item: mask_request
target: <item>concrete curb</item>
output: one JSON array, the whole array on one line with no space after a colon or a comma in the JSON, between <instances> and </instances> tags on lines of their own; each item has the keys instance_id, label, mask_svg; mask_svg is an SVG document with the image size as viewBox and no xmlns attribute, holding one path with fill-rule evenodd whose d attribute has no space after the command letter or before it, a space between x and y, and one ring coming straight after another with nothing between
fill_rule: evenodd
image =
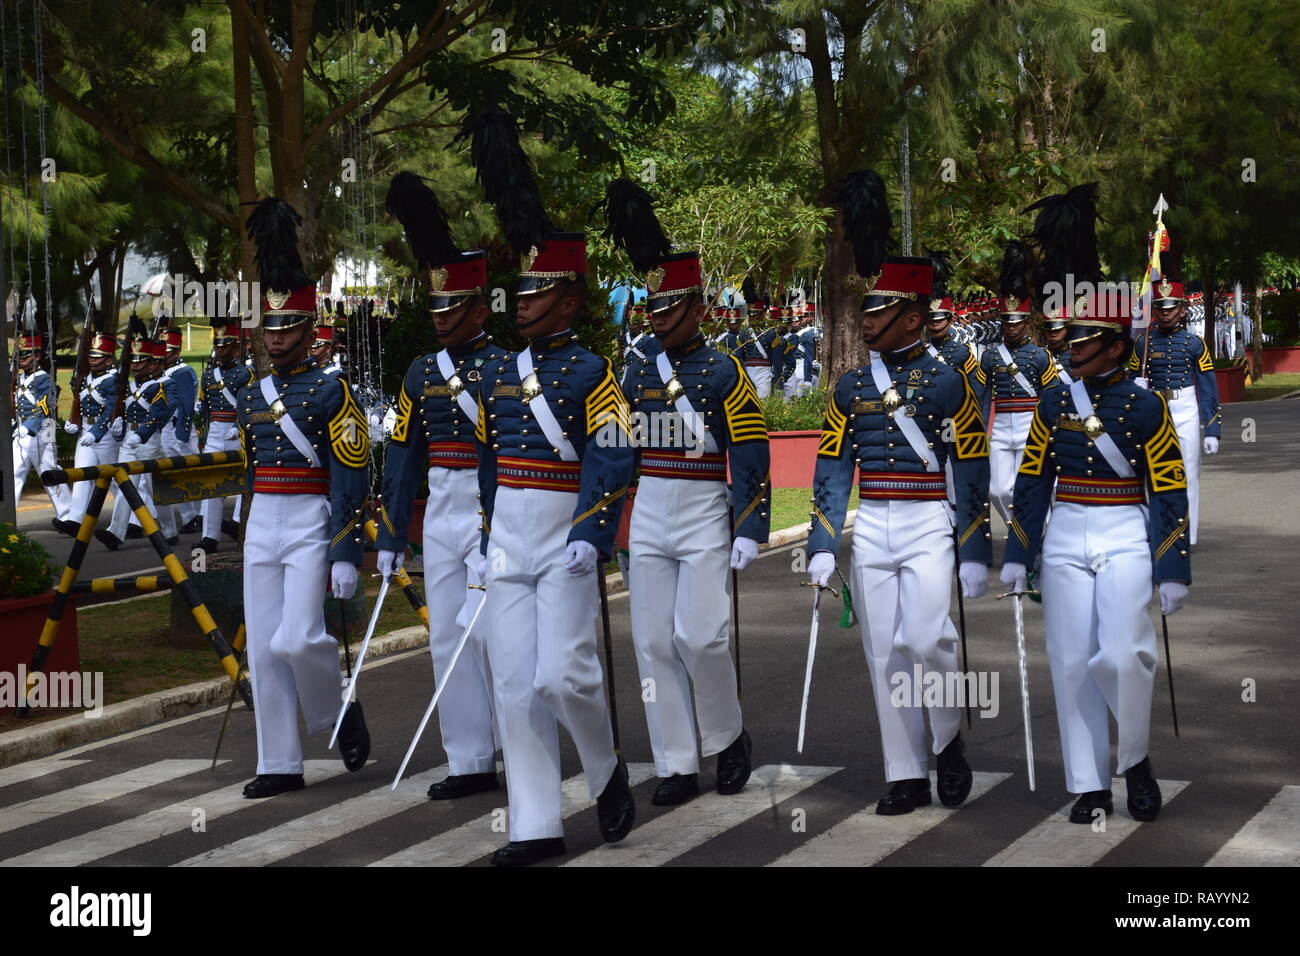
<instances>
[{"instance_id":1,"label":"concrete curb","mask_svg":"<svg viewBox=\"0 0 1300 956\"><path fill-rule=\"evenodd\" d=\"M101 717L92 719L77 714L37 724L29 728L0 733L0 768L51 755L64 750L94 742L225 703L229 700L230 682L225 678L215 678L150 694L104 707ZM397 630L373 639L367 659L382 658L427 644L427 631L419 625ZM772 532L759 553L786 546L807 536L808 526L803 524ZM626 590L621 573L606 575L607 593L616 594ZM852 527L856 513L850 512L845 528Z\"/></svg>"},{"instance_id":2,"label":"concrete curb","mask_svg":"<svg viewBox=\"0 0 1300 956\"><path fill-rule=\"evenodd\" d=\"M230 694L230 681L223 677L185 685L106 706L98 719L75 715L39 723L29 728L0 733L0 768L49 755L74 747L95 742L156 723L226 703ZM401 629L372 639L368 659L377 659L427 644L427 631L419 625Z\"/></svg>"}]
</instances>

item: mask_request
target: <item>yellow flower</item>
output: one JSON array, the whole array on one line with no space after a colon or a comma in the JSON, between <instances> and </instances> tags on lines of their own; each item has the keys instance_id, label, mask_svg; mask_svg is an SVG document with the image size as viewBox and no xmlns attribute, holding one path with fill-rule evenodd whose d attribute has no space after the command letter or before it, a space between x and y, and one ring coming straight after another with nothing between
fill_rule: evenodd
<instances>
[{"instance_id":1,"label":"yellow flower","mask_svg":"<svg viewBox=\"0 0 1300 956\"><path fill-rule=\"evenodd\" d=\"M10 550L7 548L2 548L0 551L1 551L5 554L9 554Z\"/></svg>"},{"instance_id":2,"label":"yellow flower","mask_svg":"<svg viewBox=\"0 0 1300 956\"><path fill-rule=\"evenodd\" d=\"M19 539L16 534L11 534L8 539L10 543L18 543Z\"/></svg>"}]
</instances>

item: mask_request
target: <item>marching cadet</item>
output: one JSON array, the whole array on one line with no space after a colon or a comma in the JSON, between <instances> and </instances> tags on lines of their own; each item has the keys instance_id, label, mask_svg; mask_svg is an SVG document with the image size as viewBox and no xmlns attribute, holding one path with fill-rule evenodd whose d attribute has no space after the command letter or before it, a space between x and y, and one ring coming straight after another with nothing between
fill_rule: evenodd
<instances>
[{"instance_id":1,"label":"marching cadet","mask_svg":"<svg viewBox=\"0 0 1300 956\"><path fill-rule=\"evenodd\" d=\"M69 422L64 429L73 434L82 432L74 456L74 466L81 469L118 461L120 442L112 433L112 421L118 395L118 373L115 362L117 344L116 335L102 331L102 326L93 339L88 355L90 373L83 382L80 403L83 424L79 427ZM87 509L93 482L76 482L71 487L71 506L68 520L79 527Z\"/></svg>"},{"instance_id":2,"label":"marching cadet","mask_svg":"<svg viewBox=\"0 0 1300 956\"><path fill-rule=\"evenodd\" d=\"M1064 306L1050 311L1044 310L1044 320L1042 326L1043 344L1056 368L1056 374L1062 384L1068 386L1073 380L1070 370L1071 358L1068 311Z\"/></svg>"},{"instance_id":3,"label":"marching cadet","mask_svg":"<svg viewBox=\"0 0 1300 956\"><path fill-rule=\"evenodd\" d=\"M976 372L976 380L981 390L982 412L989 425L990 497L1005 523L1010 524L1009 510L1016 472L1022 457L1039 392L1056 380L1056 366L1043 348L1033 342L1030 327L1032 309L1026 277L1030 267L1028 248L1017 239L1008 244L1002 267L1003 295L995 301L1001 321L1002 343L985 348Z\"/></svg>"},{"instance_id":4,"label":"marching cadet","mask_svg":"<svg viewBox=\"0 0 1300 956\"><path fill-rule=\"evenodd\" d=\"M800 381L799 373L801 366L800 341L794 330L794 306L782 306L780 321L777 331L780 337L781 375L782 395L787 399L793 397L799 390Z\"/></svg>"},{"instance_id":5,"label":"marching cadet","mask_svg":"<svg viewBox=\"0 0 1300 956\"><path fill-rule=\"evenodd\" d=\"M336 375L342 372L342 366L335 348L335 328L327 314L316 323L314 338L310 351L311 358L328 374Z\"/></svg>"},{"instance_id":6,"label":"marching cadet","mask_svg":"<svg viewBox=\"0 0 1300 956\"><path fill-rule=\"evenodd\" d=\"M127 397L124 412L126 432L120 451L120 461L126 462L165 458L161 434L175 413L167 399L167 387L164 380L164 368L166 360L166 341L157 339L142 339L133 355L131 367L135 382ZM141 535L140 527L126 498L119 493L116 498L109 527L96 530L95 536L111 550L117 550L126 536L136 537ZM156 516L168 545L179 542L173 507L156 508L152 496L152 474L142 473L131 477L147 509Z\"/></svg>"},{"instance_id":7,"label":"marching cadet","mask_svg":"<svg viewBox=\"0 0 1300 956\"><path fill-rule=\"evenodd\" d=\"M768 346L770 338L765 335L767 330L757 331L767 312L767 305L762 299L747 302L749 325L743 327L739 309L733 310L728 332L724 339L725 346L723 350L739 359L760 398L765 398L771 393L773 376L772 359Z\"/></svg>"},{"instance_id":8,"label":"marching cadet","mask_svg":"<svg viewBox=\"0 0 1300 956\"><path fill-rule=\"evenodd\" d=\"M1148 346L1146 332L1139 333L1130 366L1140 373L1139 383L1160 393L1167 403L1177 431L1186 471L1190 526L1189 539L1193 546L1197 543L1200 463L1201 454L1218 454L1221 429L1219 396L1212 358L1205 340L1183 328L1188 309L1188 302L1182 281L1166 278L1157 282L1152 305L1155 322Z\"/></svg>"},{"instance_id":9,"label":"marching cadet","mask_svg":"<svg viewBox=\"0 0 1300 956\"><path fill-rule=\"evenodd\" d=\"M164 386L168 391L168 402L173 414L161 434L163 455L170 457L181 457L198 452L198 437L194 422L199 386L199 376L181 356L183 337L180 329L172 328L166 332L166 351L163 371ZM201 530L201 518L198 502L186 500L177 505L166 506L179 516L177 523L182 533Z\"/></svg>"},{"instance_id":10,"label":"marching cadet","mask_svg":"<svg viewBox=\"0 0 1300 956\"><path fill-rule=\"evenodd\" d=\"M950 296L931 298L925 324L927 349L933 356L961 373L968 379L977 395L980 391L977 373L978 364L971 347L959 339L953 327L953 304Z\"/></svg>"},{"instance_id":11,"label":"marching cadet","mask_svg":"<svg viewBox=\"0 0 1300 956\"><path fill-rule=\"evenodd\" d=\"M402 565L412 500L426 477L429 490L423 525L423 568L427 607L443 611L429 614L429 641L436 681L443 680L461 636L480 599L469 585L482 585L484 568L480 551L479 456L475 440L480 392L485 376L493 377L508 355L481 330L488 317L486 254L480 250L461 252L451 239L445 216L434 193L412 172L399 172L391 181L385 207L402 223L423 280L429 283L428 309L443 350L414 359L404 378L385 466L377 545L379 570L386 575ZM492 710L483 630L477 630L446 681L439 721L450 774L429 787L430 799L453 799L498 788Z\"/></svg>"},{"instance_id":12,"label":"marching cadet","mask_svg":"<svg viewBox=\"0 0 1300 956\"><path fill-rule=\"evenodd\" d=\"M698 252L673 253L643 188L625 179L612 181L607 192L608 232L645 277L652 328L664 351L630 366L623 388L637 421L671 422L671 426L646 428L647 442L638 445L640 479L629 531L629 588L632 629L642 686L654 688L643 700L659 784L651 800L654 805L677 805L699 795L699 757L717 755L717 792L737 794L750 777L752 743L743 723L729 639L731 571L745 570L770 532L769 440L759 400L739 361L706 345L698 329L707 313Z\"/></svg>"},{"instance_id":13,"label":"marching cadet","mask_svg":"<svg viewBox=\"0 0 1300 956\"><path fill-rule=\"evenodd\" d=\"M529 343L523 350L490 367L491 386L481 398L478 437L484 445L484 475L495 473L495 486L485 481L487 592L483 621L509 796L509 842L492 856L494 865L519 866L564 853L558 721L573 737L596 808L601 838L610 843L626 837L636 817L626 764L615 748L596 643L598 590L597 575L612 552L635 455L628 439L628 407L608 361L578 345L572 326L586 313L586 242L583 234L559 232L547 218L512 117L496 109L467 119L473 130L472 155L488 200L496 207L508 243L521 254L516 327Z\"/></svg>"},{"instance_id":14,"label":"marching cadet","mask_svg":"<svg viewBox=\"0 0 1300 956\"><path fill-rule=\"evenodd\" d=\"M44 366L45 348L43 336L35 332L26 332L20 336L15 358L20 373L14 383L17 426L14 431L12 450L15 473L15 495L20 497L28 474L33 470L38 474L58 467L55 435L57 402L57 388L54 378ZM72 502L66 485L44 486L56 513L51 523L61 533L76 533L76 527L70 523Z\"/></svg>"},{"instance_id":15,"label":"marching cadet","mask_svg":"<svg viewBox=\"0 0 1300 956\"><path fill-rule=\"evenodd\" d=\"M265 798L304 787L302 752L298 729L299 702L309 735L331 728L344 690L336 640L325 632L324 607L327 580L335 597L345 601L355 592L362 555L361 510L367 497L369 440L366 419L343 376L327 376L308 355L317 309L315 285L305 274L295 243L299 214L275 196L261 201L248 216L247 231L257 246L263 335L272 370L266 377L247 383L238 395L237 420L248 461L252 495L244 537L243 603L251 612L246 619L249 669L254 698L258 751L257 775L242 791L247 799ZM371 746L359 701L350 703L337 734L344 767L353 772L364 766Z\"/></svg>"},{"instance_id":16,"label":"marching cadet","mask_svg":"<svg viewBox=\"0 0 1300 956\"><path fill-rule=\"evenodd\" d=\"M804 317L802 321L802 329L798 333L800 341L800 358L801 392L805 388L815 388L819 383L820 366L817 360L821 342L821 334L816 325L816 304L811 302L806 304Z\"/></svg>"},{"instance_id":17,"label":"marching cadet","mask_svg":"<svg viewBox=\"0 0 1300 956\"><path fill-rule=\"evenodd\" d=\"M1118 727L1116 770L1126 776L1129 813L1139 821L1155 820L1162 800L1147 752L1157 647L1155 631L1147 610L1154 581L1158 584L1162 614L1174 614L1184 603L1190 578L1187 485L1175 427L1164 397L1135 385L1124 368L1133 348L1130 319L1121 297L1096 296L1069 320L1072 383L1055 382L1043 391L1034 414L1027 448L1015 483L1014 510L1000 578L1012 590L1025 591L1027 572L1041 556L1040 580L1047 648L1052 675L1068 792L1080 795L1070 814L1071 823L1090 824L1097 809L1112 813L1108 709Z\"/></svg>"},{"instance_id":18,"label":"marching cadet","mask_svg":"<svg viewBox=\"0 0 1300 956\"><path fill-rule=\"evenodd\" d=\"M198 408L199 420L205 428L203 452L210 453L240 450L240 434L237 422L238 394L253 378L252 369L240 362L241 327L237 322L213 326L213 360L205 370L200 384ZM223 498L215 497L201 500L202 537L196 546L208 553L216 553L223 523ZM239 519L240 502L237 497L235 504L235 521Z\"/></svg>"},{"instance_id":19,"label":"marching cadet","mask_svg":"<svg viewBox=\"0 0 1300 956\"><path fill-rule=\"evenodd\" d=\"M962 594L975 599L985 593L991 549L987 515L988 447L977 399L966 377L929 354L920 337L932 290L932 265L927 258L883 257L891 224L883 180L871 171L849 174L838 196L863 290L862 329L872 356L869 364L843 374L831 392L819 446L813 488L808 574L813 585L826 586L834 573L851 481L858 469L860 502L853 537L853 594L861 612L864 646L871 676L890 790L877 802L876 813L896 816L931 803L925 719L911 692L899 703L890 698L900 682L938 674L949 687L957 670L957 633L948 619L956 537ZM941 803L949 808L963 803L973 780L959 730L960 700L927 707ZM947 505L944 468L951 460L955 478L956 508Z\"/></svg>"}]
</instances>

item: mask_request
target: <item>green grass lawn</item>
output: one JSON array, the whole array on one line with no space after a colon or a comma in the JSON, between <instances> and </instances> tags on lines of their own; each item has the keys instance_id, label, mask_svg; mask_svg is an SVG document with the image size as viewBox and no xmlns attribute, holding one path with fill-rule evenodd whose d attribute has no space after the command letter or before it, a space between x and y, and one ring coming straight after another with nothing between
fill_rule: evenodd
<instances>
[{"instance_id":1,"label":"green grass lawn","mask_svg":"<svg viewBox=\"0 0 1300 956\"><path fill-rule=\"evenodd\" d=\"M1300 390L1300 373L1278 373L1264 376L1258 382L1246 385L1244 399L1250 401L1277 398L1295 391Z\"/></svg>"},{"instance_id":2,"label":"green grass lawn","mask_svg":"<svg viewBox=\"0 0 1300 956\"><path fill-rule=\"evenodd\" d=\"M772 516L771 527L773 531L795 526L807 526L809 522L811 488L784 488L773 490ZM856 488L851 491L848 507L849 512L855 509L858 503L858 496Z\"/></svg>"}]
</instances>

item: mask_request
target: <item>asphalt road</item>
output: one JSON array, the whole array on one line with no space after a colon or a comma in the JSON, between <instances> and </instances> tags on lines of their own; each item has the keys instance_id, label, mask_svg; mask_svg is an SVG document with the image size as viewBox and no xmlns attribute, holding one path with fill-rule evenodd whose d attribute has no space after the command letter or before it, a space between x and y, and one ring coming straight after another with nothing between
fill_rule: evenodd
<instances>
[{"instance_id":1,"label":"asphalt road","mask_svg":"<svg viewBox=\"0 0 1300 956\"><path fill-rule=\"evenodd\" d=\"M1121 793L1105 833L1069 825L1055 716L1038 605L1025 605L1038 790L1027 789L1011 606L988 598L966 603L972 669L999 673L1000 712L964 732L977 780L974 797L957 811L934 807L900 818L878 818L870 811L886 785L859 633L838 628L839 606L824 606L806 748L794 750L811 601L789 548L765 555L741 579L745 721L754 739L755 776L742 797L705 796L680 808L651 808L650 753L630 643L626 599L612 599L616 682L623 751L638 777L638 827L622 844L603 847L582 787L575 785L566 828L570 863L749 866L786 864L1199 866L1209 863L1300 863L1300 664L1294 651L1300 531L1296 476L1300 458L1300 403L1275 401L1225 406L1222 452L1203 466L1201 535L1189 605L1169 622L1182 738L1173 735L1163 658L1157 676L1150 759L1165 788L1166 808L1157 823L1137 824L1126 817ZM506 801L503 790L451 803L430 803L422 794L445 760L432 725L396 794L387 789L432 689L430 659L422 649L368 666L359 687L374 742L371 766L347 775L320 737L308 741L306 757L316 782L301 792L254 803L237 796L256 765L252 716L236 708L217 769L207 770L223 709L184 718L37 762L0 770L0 864L40 863L151 864L481 864L506 837L493 828ZM113 558L155 563L138 541ZM563 735L563 775L579 774L575 753ZM196 808L205 811L202 831L192 826ZM700 782L713 787L711 759ZM1245 683L1254 687L1254 701L1243 701Z\"/></svg>"}]
</instances>

